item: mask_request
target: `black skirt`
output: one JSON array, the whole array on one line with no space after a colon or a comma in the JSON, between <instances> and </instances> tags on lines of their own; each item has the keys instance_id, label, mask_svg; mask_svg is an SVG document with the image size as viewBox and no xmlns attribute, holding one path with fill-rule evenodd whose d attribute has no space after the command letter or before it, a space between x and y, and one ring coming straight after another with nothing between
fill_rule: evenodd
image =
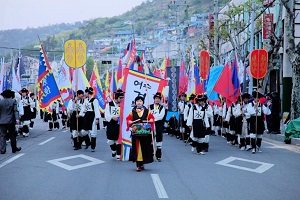
<instances>
[{"instance_id":1,"label":"black skirt","mask_svg":"<svg viewBox=\"0 0 300 200\"><path fill-rule=\"evenodd\" d=\"M111 120L111 121L107 123L106 135L108 140L118 140L119 136L119 131L120 125L119 127L118 121L116 121L112 119Z\"/></svg>"},{"instance_id":2,"label":"black skirt","mask_svg":"<svg viewBox=\"0 0 300 200\"><path fill-rule=\"evenodd\" d=\"M144 135L142 136L132 135L132 147L130 151L129 160L134 162L138 161L142 161L144 164L151 163L155 160L153 160L153 155L152 136L150 135ZM142 160L138 160L139 157L142 157Z\"/></svg>"},{"instance_id":3,"label":"black skirt","mask_svg":"<svg viewBox=\"0 0 300 200\"><path fill-rule=\"evenodd\" d=\"M21 117L21 121L26 121L30 120L32 115L31 114L31 110L30 106L25 106L23 107L24 111L24 115Z\"/></svg>"},{"instance_id":4,"label":"black skirt","mask_svg":"<svg viewBox=\"0 0 300 200\"><path fill-rule=\"evenodd\" d=\"M251 116L249 126L249 133L259 134L263 134L265 129L264 121L264 117L262 116L257 116L257 120L256 121L256 116Z\"/></svg>"},{"instance_id":5,"label":"black skirt","mask_svg":"<svg viewBox=\"0 0 300 200\"><path fill-rule=\"evenodd\" d=\"M214 126L222 126L222 116L218 115L214 115Z\"/></svg>"},{"instance_id":6,"label":"black skirt","mask_svg":"<svg viewBox=\"0 0 300 200\"><path fill-rule=\"evenodd\" d=\"M206 126L204 126L204 121L201 119L194 119L193 122L193 136L197 138L204 138L207 133Z\"/></svg>"},{"instance_id":7,"label":"black skirt","mask_svg":"<svg viewBox=\"0 0 300 200\"><path fill-rule=\"evenodd\" d=\"M73 111L72 115L71 113L70 122L70 128L71 132L73 130L77 130L77 124L76 111ZM78 129L79 131L82 130L83 118L84 117L78 117Z\"/></svg>"},{"instance_id":8,"label":"black skirt","mask_svg":"<svg viewBox=\"0 0 300 200\"><path fill-rule=\"evenodd\" d=\"M82 129L85 130L92 130L93 126L93 124L95 117L95 113L92 111L87 111L85 114L84 118L83 116L83 122Z\"/></svg>"},{"instance_id":9,"label":"black skirt","mask_svg":"<svg viewBox=\"0 0 300 200\"><path fill-rule=\"evenodd\" d=\"M162 142L163 138L164 122L163 120L160 120L155 122L156 136L156 142Z\"/></svg>"}]
</instances>

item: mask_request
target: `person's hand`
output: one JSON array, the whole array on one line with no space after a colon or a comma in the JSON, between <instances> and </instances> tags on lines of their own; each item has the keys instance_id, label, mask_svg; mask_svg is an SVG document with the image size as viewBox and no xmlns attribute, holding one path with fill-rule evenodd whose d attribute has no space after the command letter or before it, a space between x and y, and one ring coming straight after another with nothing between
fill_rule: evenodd
<instances>
[{"instance_id":1,"label":"person's hand","mask_svg":"<svg viewBox=\"0 0 300 200\"><path fill-rule=\"evenodd\" d=\"M153 122L153 119L151 119L147 122Z\"/></svg>"},{"instance_id":2,"label":"person's hand","mask_svg":"<svg viewBox=\"0 0 300 200\"><path fill-rule=\"evenodd\" d=\"M192 126L189 126L189 129L192 130Z\"/></svg>"},{"instance_id":3,"label":"person's hand","mask_svg":"<svg viewBox=\"0 0 300 200\"><path fill-rule=\"evenodd\" d=\"M19 123L19 121L16 121L17 126Z\"/></svg>"},{"instance_id":4,"label":"person's hand","mask_svg":"<svg viewBox=\"0 0 300 200\"><path fill-rule=\"evenodd\" d=\"M111 118L115 121L118 121L118 117L113 117Z\"/></svg>"},{"instance_id":5,"label":"person's hand","mask_svg":"<svg viewBox=\"0 0 300 200\"><path fill-rule=\"evenodd\" d=\"M96 126L97 125L99 124L99 120L97 118L95 121Z\"/></svg>"},{"instance_id":6,"label":"person's hand","mask_svg":"<svg viewBox=\"0 0 300 200\"><path fill-rule=\"evenodd\" d=\"M130 120L129 119L128 124L132 124L134 122Z\"/></svg>"},{"instance_id":7,"label":"person's hand","mask_svg":"<svg viewBox=\"0 0 300 200\"><path fill-rule=\"evenodd\" d=\"M76 117L77 118L81 117L77 114Z\"/></svg>"},{"instance_id":8,"label":"person's hand","mask_svg":"<svg viewBox=\"0 0 300 200\"><path fill-rule=\"evenodd\" d=\"M270 101L268 101L267 106L268 107L273 103Z\"/></svg>"},{"instance_id":9,"label":"person's hand","mask_svg":"<svg viewBox=\"0 0 300 200\"><path fill-rule=\"evenodd\" d=\"M21 116L20 114L19 119L21 119L22 115Z\"/></svg>"}]
</instances>

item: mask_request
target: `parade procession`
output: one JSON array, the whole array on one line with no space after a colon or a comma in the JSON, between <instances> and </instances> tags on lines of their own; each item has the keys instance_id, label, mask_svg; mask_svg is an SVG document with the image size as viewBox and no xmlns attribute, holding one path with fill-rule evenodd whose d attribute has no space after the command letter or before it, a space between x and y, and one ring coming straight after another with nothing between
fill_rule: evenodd
<instances>
[{"instance_id":1,"label":"parade procession","mask_svg":"<svg viewBox=\"0 0 300 200\"><path fill-rule=\"evenodd\" d=\"M233 0L174 0L134 0L136 5L125 9L124 1L118 5L106 4L116 8L124 6L122 13L64 25L52 25L44 32L35 28L19 29L25 42L26 30L30 29L37 37L29 43L16 43L13 39L15 29L0 30L0 175L1 199L155 199L159 198L184 199L298 199L296 188L300 183L300 138L300 72L299 68L300 28L300 2L293 3L281 0L255 1ZM97 4L103 11L106 3L87 0L87 4ZM93 11L93 6L81 5L87 10ZM253 190L249 192L249 186L253 186Z\"/></svg>"}]
</instances>

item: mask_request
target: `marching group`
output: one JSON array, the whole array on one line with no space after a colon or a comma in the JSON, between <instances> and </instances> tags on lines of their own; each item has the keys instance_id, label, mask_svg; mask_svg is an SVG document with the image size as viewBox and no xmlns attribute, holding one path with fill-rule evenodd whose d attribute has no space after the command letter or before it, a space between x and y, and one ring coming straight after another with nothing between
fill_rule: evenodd
<instances>
[{"instance_id":1,"label":"marching group","mask_svg":"<svg viewBox=\"0 0 300 200\"><path fill-rule=\"evenodd\" d=\"M158 91L153 97L154 103L146 107L144 104L144 96L136 96L132 110L128 116L126 116L127 127L132 133L131 137L132 147L129 156L129 160L136 162L137 171L144 170L144 164L153 162L154 158L161 162L162 152L162 144L164 131L175 136L192 146L192 151L202 155L208 152L209 146L210 135L219 135L227 138L227 142L232 145L238 146L241 150L251 150L253 154L261 151L262 134L273 127L269 124L272 104L271 95L265 96L258 92L255 92L251 95L246 93L240 96L236 102L229 105L223 97L219 101L209 102L206 95L189 95L188 101L186 101L187 95L184 93L180 94L178 104L179 120L174 115L166 121L166 105L162 103L162 95ZM110 147L113 159L121 160L121 145L119 138L120 130L120 105L124 98L124 92L120 89L115 92L113 100L107 103L104 113L100 113L98 100L93 97L94 93L93 88L89 87L84 91L78 90L74 98L68 104L65 109L59 109L62 104L59 100L51 104L49 109L52 113L42 113L41 117L49 123L49 131L55 129L59 129L59 112L61 116L63 128L69 127L73 141L73 146L74 150L80 150L85 142L85 149L90 149L94 153L96 146L97 132L100 128L100 118L103 117L103 125L106 129L107 142ZM0 100L0 150L3 155L6 151L5 139L10 140L13 154L22 149L16 145L16 134L29 137L29 130L33 128L34 122L37 112L37 102L33 93L29 94L28 89L24 88L18 93L8 90L2 92L2 100ZM146 134L138 135L137 124L143 124L142 129L145 128ZM146 128L145 123L148 127L148 133Z\"/></svg>"}]
</instances>

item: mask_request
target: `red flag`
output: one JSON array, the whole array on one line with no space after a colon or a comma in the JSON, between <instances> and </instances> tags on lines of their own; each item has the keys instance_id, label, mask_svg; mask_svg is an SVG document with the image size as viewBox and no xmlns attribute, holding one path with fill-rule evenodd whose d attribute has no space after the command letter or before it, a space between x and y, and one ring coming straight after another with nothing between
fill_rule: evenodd
<instances>
[{"instance_id":1,"label":"red flag","mask_svg":"<svg viewBox=\"0 0 300 200\"><path fill-rule=\"evenodd\" d=\"M170 62L170 58L169 55L166 61L166 67L170 66L171 65Z\"/></svg>"},{"instance_id":2,"label":"red flag","mask_svg":"<svg viewBox=\"0 0 300 200\"><path fill-rule=\"evenodd\" d=\"M227 99L229 97L231 76L231 71L229 66L228 63L226 63L220 76L218 80L215 85L213 90Z\"/></svg>"},{"instance_id":3,"label":"red flag","mask_svg":"<svg viewBox=\"0 0 300 200\"><path fill-rule=\"evenodd\" d=\"M119 59L119 63L117 73L117 81L119 81L122 77L122 61L123 60Z\"/></svg>"},{"instance_id":4,"label":"red flag","mask_svg":"<svg viewBox=\"0 0 300 200\"><path fill-rule=\"evenodd\" d=\"M188 76L186 75L185 70L184 61L182 61L181 64L180 69L179 84L179 94L184 93L187 91Z\"/></svg>"},{"instance_id":5,"label":"red flag","mask_svg":"<svg viewBox=\"0 0 300 200\"><path fill-rule=\"evenodd\" d=\"M153 75L160 78L161 77L160 73L161 74L160 70L159 70L155 68L154 67L153 74Z\"/></svg>"}]
</instances>

